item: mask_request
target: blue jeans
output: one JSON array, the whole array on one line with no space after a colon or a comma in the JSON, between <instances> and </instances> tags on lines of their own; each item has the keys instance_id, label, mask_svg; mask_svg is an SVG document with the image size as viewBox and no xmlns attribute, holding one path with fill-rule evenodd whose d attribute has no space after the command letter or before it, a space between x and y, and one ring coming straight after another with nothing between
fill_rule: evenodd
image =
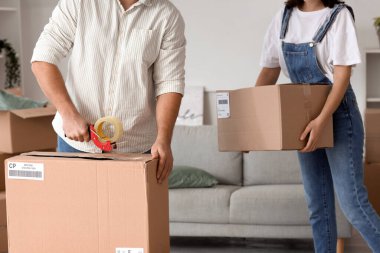
<instances>
[{"instance_id":1,"label":"blue jeans","mask_svg":"<svg viewBox=\"0 0 380 253\"><path fill-rule=\"evenodd\" d=\"M376 253L380 253L380 221L379 217L372 207L368 200L367 192L363 182L363 145L364 133L362 120L353 91L349 88L346 93L345 98L333 116L334 132L334 148L319 149L310 153L298 153L306 196L310 214L310 222L313 228L313 235L315 244L316 252L321 252L336 253L336 230L334 188L341 208L346 217L349 221L360 233L367 242L372 251Z\"/></svg>"},{"instance_id":2,"label":"blue jeans","mask_svg":"<svg viewBox=\"0 0 380 253\"><path fill-rule=\"evenodd\" d=\"M57 146L57 152L72 153L83 153L85 152L76 149L71 146L60 137L58 137Z\"/></svg>"}]
</instances>

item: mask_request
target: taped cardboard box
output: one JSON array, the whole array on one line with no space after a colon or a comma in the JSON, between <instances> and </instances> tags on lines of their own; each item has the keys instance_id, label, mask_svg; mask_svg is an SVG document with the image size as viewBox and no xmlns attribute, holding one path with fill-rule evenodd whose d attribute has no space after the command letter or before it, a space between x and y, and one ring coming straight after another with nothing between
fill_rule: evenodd
<instances>
[{"instance_id":1,"label":"taped cardboard box","mask_svg":"<svg viewBox=\"0 0 380 253\"><path fill-rule=\"evenodd\" d=\"M217 91L218 134L219 151L244 151L267 150L296 150L301 149L306 146L306 141L300 141L299 138L309 122L320 114L331 88L329 85L292 85L289 84L285 85L277 85L254 87L228 91ZM332 116L329 120L319 141L316 147L333 147L333 133Z\"/></svg>"},{"instance_id":2,"label":"taped cardboard box","mask_svg":"<svg viewBox=\"0 0 380 253\"><path fill-rule=\"evenodd\" d=\"M6 161L7 173L6 177L9 251L13 253L49 253L53 252L62 253L66 252L75 253L91 252L108 253L169 253L168 183L157 184L156 174L157 160L152 160L150 155L83 154L38 153L34 152L11 158Z\"/></svg>"},{"instance_id":3,"label":"taped cardboard box","mask_svg":"<svg viewBox=\"0 0 380 253\"><path fill-rule=\"evenodd\" d=\"M366 162L371 163L380 163L380 109L371 108L366 110L365 117L365 125L366 137L365 141L366 145L366 152L365 154Z\"/></svg>"},{"instance_id":4,"label":"taped cardboard box","mask_svg":"<svg viewBox=\"0 0 380 253\"><path fill-rule=\"evenodd\" d=\"M5 192L0 192L0 252L7 252L8 248L7 231L7 224L6 207L6 203Z\"/></svg>"},{"instance_id":5,"label":"taped cardboard box","mask_svg":"<svg viewBox=\"0 0 380 253\"><path fill-rule=\"evenodd\" d=\"M52 127L51 123L55 114L56 110L54 107L47 107L45 108L40 108L5 111L0 111L0 124L2 128L0 132L0 152L9 154L33 151L34 150L41 150L52 149L56 147L57 139L56 135Z\"/></svg>"},{"instance_id":6,"label":"taped cardboard box","mask_svg":"<svg viewBox=\"0 0 380 253\"><path fill-rule=\"evenodd\" d=\"M380 163L366 163L365 165L365 169L364 173L365 177L365 184L368 191L368 194L369 200L372 205L379 215L380 215L380 189L379 185L380 179Z\"/></svg>"}]
</instances>

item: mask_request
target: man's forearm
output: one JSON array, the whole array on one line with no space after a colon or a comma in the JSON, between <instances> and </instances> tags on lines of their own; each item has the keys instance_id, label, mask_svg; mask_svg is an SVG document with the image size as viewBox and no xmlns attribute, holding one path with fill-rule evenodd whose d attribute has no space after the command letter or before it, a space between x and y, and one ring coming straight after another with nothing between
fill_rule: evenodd
<instances>
[{"instance_id":1,"label":"man's forearm","mask_svg":"<svg viewBox=\"0 0 380 253\"><path fill-rule=\"evenodd\" d=\"M170 144L172 136L173 130L178 114L182 98L182 95L178 93L168 93L162 95L158 97L156 109L157 124L158 128L158 133L157 140L165 143Z\"/></svg>"},{"instance_id":2,"label":"man's forearm","mask_svg":"<svg viewBox=\"0 0 380 253\"><path fill-rule=\"evenodd\" d=\"M258 77L256 82L256 86L275 85L279 77L281 70L281 68L267 68L263 67Z\"/></svg>"},{"instance_id":3,"label":"man's forearm","mask_svg":"<svg viewBox=\"0 0 380 253\"><path fill-rule=\"evenodd\" d=\"M32 70L42 90L46 96L53 104L62 115L74 114L78 113L69 96L66 88L61 74L58 68L54 65L49 63L43 62L33 62L32 65Z\"/></svg>"}]
</instances>

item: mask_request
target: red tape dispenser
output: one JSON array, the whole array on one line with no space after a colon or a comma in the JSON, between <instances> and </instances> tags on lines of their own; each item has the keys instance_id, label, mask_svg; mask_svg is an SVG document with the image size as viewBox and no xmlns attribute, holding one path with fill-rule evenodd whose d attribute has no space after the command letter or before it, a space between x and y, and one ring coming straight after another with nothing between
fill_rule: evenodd
<instances>
[{"instance_id":1,"label":"red tape dispenser","mask_svg":"<svg viewBox=\"0 0 380 253\"><path fill-rule=\"evenodd\" d=\"M122 124L120 120L114 117L110 116L97 120L95 124L89 126L90 137L94 144L103 151L106 152L110 152L114 149L117 148L116 143L116 142L123 134L123 129ZM112 126L114 135L111 137L107 136L104 132L104 128L107 124Z\"/></svg>"}]
</instances>

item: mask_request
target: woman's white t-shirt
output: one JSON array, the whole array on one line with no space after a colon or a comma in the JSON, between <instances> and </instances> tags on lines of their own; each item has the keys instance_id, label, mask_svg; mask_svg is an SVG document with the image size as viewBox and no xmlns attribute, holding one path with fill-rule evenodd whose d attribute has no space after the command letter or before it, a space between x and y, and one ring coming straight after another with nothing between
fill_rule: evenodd
<instances>
[{"instance_id":1,"label":"woman's white t-shirt","mask_svg":"<svg viewBox=\"0 0 380 253\"><path fill-rule=\"evenodd\" d=\"M333 24L322 41L316 45L316 51L319 64L327 78L332 81L333 79L333 65L342 65L349 66L357 64L361 62L354 21L351 14L347 8L343 8L337 16ZM321 10L310 12L304 12L295 7L291 15L287 32L285 37L284 42L297 44L302 43L311 42L316 33L330 15L331 9L327 7ZM260 64L262 67L273 68L281 67L286 76L289 76L282 52L282 41L280 37L282 18L284 10L282 8L273 19L266 33Z\"/></svg>"}]
</instances>

